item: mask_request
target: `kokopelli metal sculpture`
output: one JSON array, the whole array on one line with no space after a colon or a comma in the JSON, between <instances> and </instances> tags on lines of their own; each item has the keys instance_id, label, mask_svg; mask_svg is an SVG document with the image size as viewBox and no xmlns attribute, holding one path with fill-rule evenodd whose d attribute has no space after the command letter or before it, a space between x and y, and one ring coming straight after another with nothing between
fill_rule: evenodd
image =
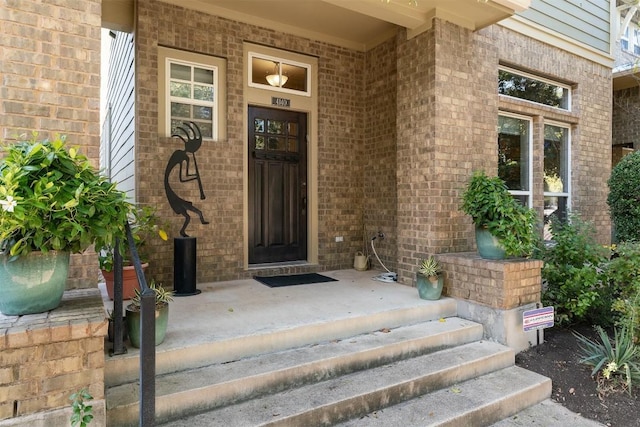
<instances>
[{"instance_id":1,"label":"kokopelli metal sculpture","mask_svg":"<svg viewBox=\"0 0 640 427\"><path fill-rule=\"evenodd\" d=\"M184 122L171 137L181 138L185 145L185 150L176 150L171 156L165 169L164 184L166 195L170 205L175 213L179 214L184 216L185 220L179 234L184 237L189 237L186 233L186 229L191 219L189 211L193 212L198 215L202 224L210 223L204 219L202 211L195 207L193 203L180 197L172 188L169 181L170 174L177 166L179 169L179 179L181 183L197 180L201 200L206 199L197 163L195 153L202 144L202 137L199 127L193 122ZM194 173L190 172L190 162L193 161Z\"/></svg>"}]
</instances>

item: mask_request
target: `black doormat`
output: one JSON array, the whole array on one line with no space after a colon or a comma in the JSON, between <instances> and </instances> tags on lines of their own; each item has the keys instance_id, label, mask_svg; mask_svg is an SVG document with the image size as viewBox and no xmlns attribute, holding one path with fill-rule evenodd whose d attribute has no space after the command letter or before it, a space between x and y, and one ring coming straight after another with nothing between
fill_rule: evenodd
<instances>
[{"instance_id":1,"label":"black doormat","mask_svg":"<svg viewBox=\"0 0 640 427\"><path fill-rule=\"evenodd\" d=\"M254 279L270 287L280 287L327 282L336 281L338 280L316 273L309 273L305 274L286 275L278 276L272 276L268 277L262 276L254 276Z\"/></svg>"}]
</instances>

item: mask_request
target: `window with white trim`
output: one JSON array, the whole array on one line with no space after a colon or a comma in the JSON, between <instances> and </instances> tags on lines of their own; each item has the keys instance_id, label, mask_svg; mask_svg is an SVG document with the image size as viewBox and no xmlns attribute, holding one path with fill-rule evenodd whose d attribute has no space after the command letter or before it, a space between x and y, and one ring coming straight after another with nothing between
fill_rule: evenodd
<instances>
[{"instance_id":1,"label":"window with white trim","mask_svg":"<svg viewBox=\"0 0 640 427\"><path fill-rule=\"evenodd\" d=\"M546 122L544 126L544 172L543 176L544 182L544 240L552 240L550 228L551 221L555 218L566 222L570 206L570 181L571 177L570 144L570 128L566 125L558 123Z\"/></svg>"},{"instance_id":2,"label":"window with white trim","mask_svg":"<svg viewBox=\"0 0 640 427\"><path fill-rule=\"evenodd\" d=\"M532 141L531 134L532 125L531 118L503 113L498 116L498 176L504 180L511 194L526 206L531 206L532 170Z\"/></svg>"},{"instance_id":3,"label":"window with white trim","mask_svg":"<svg viewBox=\"0 0 640 427\"><path fill-rule=\"evenodd\" d=\"M499 73L498 90L499 94L526 100L539 104L553 107L564 110L571 111L571 88L567 85L521 71L505 67L499 67Z\"/></svg>"},{"instance_id":4,"label":"window with white trim","mask_svg":"<svg viewBox=\"0 0 640 427\"><path fill-rule=\"evenodd\" d=\"M248 85L252 87L293 94L307 96L311 96L311 65L309 64L253 52L249 52L248 71Z\"/></svg>"},{"instance_id":5,"label":"window with white trim","mask_svg":"<svg viewBox=\"0 0 640 427\"><path fill-rule=\"evenodd\" d=\"M197 124L201 131L204 140L221 140L226 138L226 59L218 57L163 47L158 47L158 110L159 132L160 136L171 137L175 132L176 128L186 122L193 122Z\"/></svg>"},{"instance_id":6,"label":"window with white trim","mask_svg":"<svg viewBox=\"0 0 640 427\"><path fill-rule=\"evenodd\" d=\"M168 110L170 127L170 133L173 134L177 128L185 122L193 122L200 128L203 138L216 139L217 135L217 107L218 103L217 92L217 68L200 64L195 64L167 58L167 68L169 72L168 84L169 104Z\"/></svg>"}]
</instances>

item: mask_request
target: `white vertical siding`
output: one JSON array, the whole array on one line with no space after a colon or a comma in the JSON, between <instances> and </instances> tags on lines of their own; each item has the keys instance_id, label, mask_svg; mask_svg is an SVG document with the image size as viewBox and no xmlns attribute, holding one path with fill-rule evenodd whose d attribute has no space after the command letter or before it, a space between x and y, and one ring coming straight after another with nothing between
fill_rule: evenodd
<instances>
[{"instance_id":1,"label":"white vertical siding","mask_svg":"<svg viewBox=\"0 0 640 427\"><path fill-rule=\"evenodd\" d=\"M131 200L135 201L135 109L134 101L135 97L134 82L134 46L132 34L119 32L115 32L115 37L112 41L108 76L107 93L107 113L103 127L103 135L101 145L101 167L113 182L117 183L118 188L127 192Z\"/></svg>"}]
</instances>

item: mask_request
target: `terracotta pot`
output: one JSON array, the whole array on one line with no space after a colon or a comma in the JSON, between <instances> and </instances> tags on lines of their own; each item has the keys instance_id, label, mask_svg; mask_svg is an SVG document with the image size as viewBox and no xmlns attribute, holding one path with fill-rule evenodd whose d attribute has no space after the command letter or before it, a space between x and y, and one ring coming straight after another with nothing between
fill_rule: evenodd
<instances>
[{"instance_id":1,"label":"terracotta pot","mask_svg":"<svg viewBox=\"0 0 640 427\"><path fill-rule=\"evenodd\" d=\"M134 266L123 266L123 300L132 299L135 295L134 289L140 289ZM108 296L112 301L114 298L114 278L113 271L107 272L102 269L102 273L105 280ZM143 271L145 271L149 264L143 262L142 267Z\"/></svg>"}]
</instances>

